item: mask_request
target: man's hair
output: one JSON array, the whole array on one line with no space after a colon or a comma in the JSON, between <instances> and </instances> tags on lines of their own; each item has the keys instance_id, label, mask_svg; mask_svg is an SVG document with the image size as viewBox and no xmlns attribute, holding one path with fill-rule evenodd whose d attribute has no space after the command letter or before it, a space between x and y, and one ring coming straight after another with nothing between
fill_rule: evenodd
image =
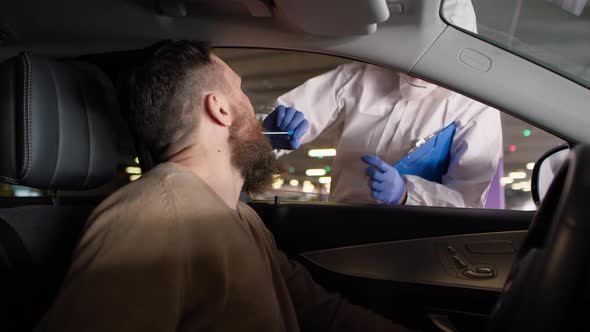
<instances>
[{"instance_id":1,"label":"man's hair","mask_svg":"<svg viewBox=\"0 0 590 332\"><path fill-rule=\"evenodd\" d=\"M223 79L222 70L212 62L210 49L206 43L182 40L161 42L147 49L148 54L142 64L131 73L128 84L127 98L128 104L128 118L131 129L138 140L149 149L153 157L160 161L164 152L189 134L195 125L195 110L200 109L202 95L205 89L214 87L220 84Z\"/></svg>"}]
</instances>

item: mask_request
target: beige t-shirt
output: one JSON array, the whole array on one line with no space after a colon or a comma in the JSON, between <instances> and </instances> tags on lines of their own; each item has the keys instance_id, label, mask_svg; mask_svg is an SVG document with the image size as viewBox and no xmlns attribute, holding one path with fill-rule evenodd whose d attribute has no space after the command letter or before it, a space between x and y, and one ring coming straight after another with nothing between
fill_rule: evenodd
<instances>
[{"instance_id":1,"label":"beige t-shirt","mask_svg":"<svg viewBox=\"0 0 590 332\"><path fill-rule=\"evenodd\" d=\"M272 236L255 212L244 203L240 203L237 211L232 209L201 179L178 164L164 162L138 180L118 190L99 205L90 216L85 232L75 251L71 268L56 300L38 327L37 331L144 331L315 331L398 331L404 329L364 309L346 302L341 296L327 292L315 283L301 265L288 259L276 247Z\"/></svg>"}]
</instances>

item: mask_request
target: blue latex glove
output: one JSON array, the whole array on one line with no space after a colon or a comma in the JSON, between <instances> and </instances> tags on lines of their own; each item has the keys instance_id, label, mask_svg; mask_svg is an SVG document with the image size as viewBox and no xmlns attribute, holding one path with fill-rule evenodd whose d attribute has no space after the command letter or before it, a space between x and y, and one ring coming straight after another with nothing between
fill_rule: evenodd
<instances>
[{"instance_id":1,"label":"blue latex glove","mask_svg":"<svg viewBox=\"0 0 590 332\"><path fill-rule=\"evenodd\" d=\"M402 176L399 173L397 169L375 156L369 155L361 156L361 160L370 166L366 168L366 174L369 178L368 184L373 198L383 203L395 205L400 204L406 192L406 183Z\"/></svg>"},{"instance_id":2,"label":"blue latex glove","mask_svg":"<svg viewBox=\"0 0 590 332\"><path fill-rule=\"evenodd\" d=\"M305 118L303 113L294 108L281 105L279 105L264 119L263 124L264 129L268 131L286 131L293 130L293 136L283 135L270 135L269 139L273 148L278 149L294 150L300 147L300 138L305 134L309 127L309 123Z\"/></svg>"}]
</instances>

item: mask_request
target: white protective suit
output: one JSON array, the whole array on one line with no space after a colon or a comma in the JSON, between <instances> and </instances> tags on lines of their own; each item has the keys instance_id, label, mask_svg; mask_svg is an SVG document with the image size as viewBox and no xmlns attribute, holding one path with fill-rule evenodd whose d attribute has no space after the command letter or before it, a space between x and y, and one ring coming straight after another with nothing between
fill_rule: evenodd
<instances>
[{"instance_id":1,"label":"white protective suit","mask_svg":"<svg viewBox=\"0 0 590 332\"><path fill-rule=\"evenodd\" d=\"M359 63L347 63L319 76L310 79L300 86L278 98L275 104L289 106L303 112L310 125L309 131L300 139L302 144L312 141L340 118L343 122L343 129L332 166L331 198L338 200L375 201L370 194L365 173L366 164L359 159L364 155L374 154L390 164L396 163L411 149L420 138L424 138L455 121L457 126L451 148L451 156L448 172L442 177L442 184L425 180L416 176L404 175L407 185L407 205L474 207L483 207L491 180L495 173L502 151L502 136L499 112L485 105L433 84L421 81L425 89L413 87L406 82L412 80L405 75L377 66Z\"/></svg>"}]
</instances>

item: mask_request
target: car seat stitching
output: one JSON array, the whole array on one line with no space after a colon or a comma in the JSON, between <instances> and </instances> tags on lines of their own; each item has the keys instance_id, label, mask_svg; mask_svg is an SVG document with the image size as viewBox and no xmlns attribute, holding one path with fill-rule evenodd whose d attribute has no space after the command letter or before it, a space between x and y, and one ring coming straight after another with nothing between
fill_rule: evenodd
<instances>
[{"instance_id":1,"label":"car seat stitching","mask_svg":"<svg viewBox=\"0 0 590 332\"><path fill-rule=\"evenodd\" d=\"M23 171L21 171L21 175L22 179L26 178L29 172L30 159L31 159L30 155L31 151L30 147L31 143L30 136L30 102L31 86L30 82L31 74L31 68L29 59L27 53L22 53L21 57L23 60L24 65L23 96L23 100L25 111L23 113L24 121L26 122L25 135L26 144L24 145L25 151L23 158ZM0 176L0 180L12 184L18 184L22 181L5 176ZM22 174L24 170L24 177Z\"/></svg>"},{"instance_id":2,"label":"car seat stitching","mask_svg":"<svg viewBox=\"0 0 590 332\"><path fill-rule=\"evenodd\" d=\"M0 180L1 180L6 183L13 184L18 184L18 181L9 177L4 176L0 176Z\"/></svg>"},{"instance_id":3,"label":"car seat stitching","mask_svg":"<svg viewBox=\"0 0 590 332\"><path fill-rule=\"evenodd\" d=\"M50 181L48 186L53 187L56 176L58 173L58 167L60 160L60 155L62 155L62 145L61 147L62 139L62 134L61 134L63 117L61 115L62 109L60 99L60 88L58 84L57 77L52 66L49 64L48 69L53 85L56 98L56 111L57 122L57 155L55 160L55 164L53 168L53 173Z\"/></svg>"},{"instance_id":4,"label":"car seat stitching","mask_svg":"<svg viewBox=\"0 0 590 332\"><path fill-rule=\"evenodd\" d=\"M87 128L86 133L87 131L88 145L87 164L88 166L86 176L84 183L82 187L85 188L88 186L92 172L92 152L93 152L92 148L93 144L92 143L91 126L91 122L89 114L90 112L90 107L86 97L87 96L84 84L80 84L80 91L83 102L83 113L86 119Z\"/></svg>"},{"instance_id":5,"label":"car seat stitching","mask_svg":"<svg viewBox=\"0 0 590 332\"><path fill-rule=\"evenodd\" d=\"M27 53L23 53L24 57L25 69L25 93L23 102L25 103L25 110L24 114L26 125L25 132L25 136L26 144L24 145L26 150L23 159L23 161L25 164L23 168L24 174L22 177L23 180L27 178L30 171L31 157L31 90L31 83L32 73L30 61L29 57Z\"/></svg>"},{"instance_id":6,"label":"car seat stitching","mask_svg":"<svg viewBox=\"0 0 590 332\"><path fill-rule=\"evenodd\" d=\"M27 177L30 171L32 160L32 143L31 120L31 110L32 104L31 106L32 82L32 72L31 63L29 57L27 53L25 54L27 60L28 74L28 78L27 82L28 86L28 95L27 106L28 116L27 121L28 131L27 135L28 139L28 162L26 170L25 179Z\"/></svg>"}]
</instances>

